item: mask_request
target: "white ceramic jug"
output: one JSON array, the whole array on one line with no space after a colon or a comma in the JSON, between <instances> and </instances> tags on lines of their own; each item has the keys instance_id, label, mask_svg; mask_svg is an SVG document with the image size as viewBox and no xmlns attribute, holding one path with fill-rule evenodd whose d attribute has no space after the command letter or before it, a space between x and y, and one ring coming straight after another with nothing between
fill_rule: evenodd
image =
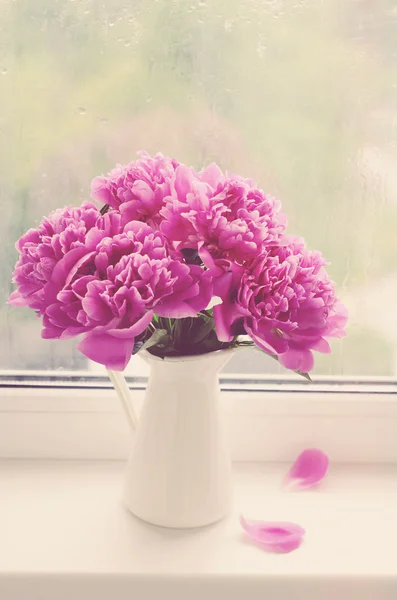
<instances>
[{"instance_id":1,"label":"white ceramic jug","mask_svg":"<svg viewBox=\"0 0 397 600\"><path fill-rule=\"evenodd\" d=\"M231 357L234 350L224 350L196 356L161 359L146 352L139 354L150 364L151 372L143 408L139 419L127 468L124 492L124 502L132 513L146 522L169 528L188 528L204 526L219 520L228 512L231 500L231 465L220 407L219 372Z\"/></svg>"}]
</instances>

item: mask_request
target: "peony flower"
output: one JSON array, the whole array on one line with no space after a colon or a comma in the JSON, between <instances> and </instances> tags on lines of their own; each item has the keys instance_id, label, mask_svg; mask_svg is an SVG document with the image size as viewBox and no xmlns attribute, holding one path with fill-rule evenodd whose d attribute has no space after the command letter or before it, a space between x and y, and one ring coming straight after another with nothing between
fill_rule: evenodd
<instances>
[{"instance_id":1,"label":"peony flower","mask_svg":"<svg viewBox=\"0 0 397 600\"><path fill-rule=\"evenodd\" d=\"M124 223L135 220L147 222L152 225L156 222L156 217L163 205L164 198L170 194L171 182L175 175L175 170L179 163L175 160L165 157L159 153L153 158L145 152L139 152L141 158L124 166L119 165L106 176L100 176L93 179L91 186L91 197L102 204L107 204L111 207L120 211Z\"/></svg>"},{"instance_id":2,"label":"peony flower","mask_svg":"<svg viewBox=\"0 0 397 600\"><path fill-rule=\"evenodd\" d=\"M196 316L198 312L207 306L212 295L211 278L198 266L191 266L170 256L166 248L164 238L160 232L155 232L147 225L135 221L128 224L120 234L104 238L97 244L93 260L92 273L78 276L58 294L55 302L46 308L43 322L44 326L43 337L64 339L84 333L84 337L78 347L87 357L116 370L124 370L131 356L136 337L144 332L153 318L154 311L158 316L179 318Z\"/></svg>"},{"instance_id":3,"label":"peony flower","mask_svg":"<svg viewBox=\"0 0 397 600\"><path fill-rule=\"evenodd\" d=\"M279 211L281 206L273 197L265 195L262 191L253 186L251 181L235 175L225 177L216 165L211 165L197 175L192 168L181 165L176 168L171 195L165 198L165 205L160 212L163 219L160 225L161 230L169 239L183 247L205 247L215 259L220 257L233 260L240 264L254 257L266 247L279 242L285 228L286 219Z\"/></svg>"},{"instance_id":4,"label":"peony flower","mask_svg":"<svg viewBox=\"0 0 397 600\"><path fill-rule=\"evenodd\" d=\"M212 296L211 274L199 266L186 264L181 254L169 248L163 235L142 222L133 221L123 227L121 217L117 211L111 210L104 215L92 204L84 203L81 208L69 207L55 211L42 221L37 229L31 229L16 243L20 256L14 271L14 280L19 288L10 295L10 304L30 306L43 318L43 338L65 339L85 334L79 348L86 356L115 369L123 369L130 358L136 337L144 332L153 318L154 310L158 316L178 318L193 317L208 305Z\"/></svg>"},{"instance_id":5,"label":"peony flower","mask_svg":"<svg viewBox=\"0 0 397 600\"><path fill-rule=\"evenodd\" d=\"M240 325L259 347L269 354L278 356L280 363L290 369L306 373L313 368L313 358L312 349L329 354L330 348L327 338L343 336L347 317L346 309L335 296L334 284L328 277L324 268L325 262L320 253L307 251L302 242L293 239L288 245L269 248L249 264L240 279L231 275L224 289L225 303L214 307L214 313L218 338L223 341L230 341L234 335L233 329Z\"/></svg>"},{"instance_id":6,"label":"peony flower","mask_svg":"<svg viewBox=\"0 0 397 600\"><path fill-rule=\"evenodd\" d=\"M141 151L141 158L124 166L118 166L107 175L93 179L91 188L93 200L107 204L120 212L123 224L136 220L147 222L155 229L159 228L174 247L197 249L204 246L216 258L220 257L229 258L239 263L256 256L266 244L278 243L285 228L285 218L279 211L281 206L273 197L266 195L248 180L235 175L227 176L214 164L197 173L192 169L160 154L153 158Z\"/></svg>"},{"instance_id":7,"label":"peony flower","mask_svg":"<svg viewBox=\"0 0 397 600\"><path fill-rule=\"evenodd\" d=\"M81 207L67 207L55 210L48 217L43 219L38 228L29 230L15 243L20 256L14 270L13 281L19 286L10 296L9 303L18 306L28 306L36 310L39 314L43 314L47 306L56 300L57 293L66 285L72 281L77 271L84 272L84 268L90 268L86 265L93 257L96 244L105 236L110 236L120 228L120 216L113 212L103 216L96 206L90 203L83 203Z\"/></svg>"},{"instance_id":8,"label":"peony flower","mask_svg":"<svg viewBox=\"0 0 397 600\"><path fill-rule=\"evenodd\" d=\"M328 338L342 336L346 320L346 310L335 296L333 283L327 278L321 254L307 251L301 241L285 237L286 221L276 200L259 189L249 180L236 175L225 174L214 164L199 172L161 154L152 157L142 151L139 159L124 166L118 166L106 176L96 177L92 183L92 198L108 206L104 215L94 204L85 203L79 208L68 207L55 211L42 221L37 229L31 229L16 243L20 257L13 272L17 290L10 295L10 304L30 306L43 318L42 337L63 339L83 335L79 348L87 356L114 369L123 369L127 364L136 341L141 342L154 315L175 319L198 316L199 312L208 307L213 296L223 302L212 307L219 347L226 343L235 344L237 336L248 333L256 344L267 353L278 357L283 366L306 373L313 365L312 351L330 352ZM217 341L210 322L207 334ZM174 329L169 327L172 352Z\"/></svg>"}]
</instances>

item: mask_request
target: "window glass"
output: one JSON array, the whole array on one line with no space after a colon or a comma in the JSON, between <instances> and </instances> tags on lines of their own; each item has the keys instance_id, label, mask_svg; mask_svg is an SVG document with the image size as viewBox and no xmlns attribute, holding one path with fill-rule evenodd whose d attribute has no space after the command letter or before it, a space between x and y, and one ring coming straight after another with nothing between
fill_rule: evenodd
<instances>
[{"instance_id":1,"label":"window glass","mask_svg":"<svg viewBox=\"0 0 397 600\"><path fill-rule=\"evenodd\" d=\"M29 309L17 309L4 305L11 289L11 272L17 256L13 245L18 236L54 208L87 200L92 177L135 158L138 149L173 155L197 168L216 160L223 168L252 178L265 190L280 198L289 218L289 230L306 238L309 247L321 249L330 262L330 271L351 314L347 339L334 342L332 356L317 355L315 373L341 375L395 375L397 368L397 170L397 7L391 0L215 0L0 0L0 233L3 247L0 256L0 369L97 369L76 351L74 342L41 341L39 321ZM238 354L228 369L248 373L273 371L278 366L253 351Z\"/></svg>"}]
</instances>

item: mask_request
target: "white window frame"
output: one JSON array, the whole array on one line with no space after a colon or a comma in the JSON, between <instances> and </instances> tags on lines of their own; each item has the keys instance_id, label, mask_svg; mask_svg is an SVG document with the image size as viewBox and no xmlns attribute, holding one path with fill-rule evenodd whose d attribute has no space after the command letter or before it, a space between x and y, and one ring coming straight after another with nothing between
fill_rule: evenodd
<instances>
[{"instance_id":1,"label":"white window frame","mask_svg":"<svg viewBox=\"0 0 397 600\"><path fill-rule=\"evenodd\" d=\"M273 462L290 461L305 447L319 447L328 453L333 461L345 463L397 463L397 385L393 378L337 378L317 377L313 383L301 382L290 376L261 377L225 374L221 379L222 403L230 440L231 457L235 461L260 461ZM84 372L64 372L61 377L59 372L15 372L0 372L0 458L91 459L126 459L130 448L131 436L119 401L106 375L93 377ZM145 378L128 378L131 391L131 399L139 411L144 396Z\"/></svg>"}]
</instances>

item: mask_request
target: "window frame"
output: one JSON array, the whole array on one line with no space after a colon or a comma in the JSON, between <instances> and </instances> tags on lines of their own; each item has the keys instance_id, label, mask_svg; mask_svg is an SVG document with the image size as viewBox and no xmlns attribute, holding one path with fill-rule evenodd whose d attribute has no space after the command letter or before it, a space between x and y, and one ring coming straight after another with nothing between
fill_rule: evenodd
<instances>
[{"instance_id":1,"label":"window frame","mask_svg":"<svg viewBox=\"0 0 397 600\"><path fill-rule=\"evenodd\" d=\"M293 376L272 376L232 375L224 374L221 378L221 402L229 435L232 461L275 462L290 461L305 447L321 447L335 462L354 463L397 463L397 387L394 378L344 378L316 377L312 383L298 380ZM0 458L91 459L126 459L129 452L131 435L117 395L106 375L89 375L85 372L44 372L2 371L0 375ZM132 399L138 411L143 402L146 378L127 377Z\"/></svg>"}]
</instances>

